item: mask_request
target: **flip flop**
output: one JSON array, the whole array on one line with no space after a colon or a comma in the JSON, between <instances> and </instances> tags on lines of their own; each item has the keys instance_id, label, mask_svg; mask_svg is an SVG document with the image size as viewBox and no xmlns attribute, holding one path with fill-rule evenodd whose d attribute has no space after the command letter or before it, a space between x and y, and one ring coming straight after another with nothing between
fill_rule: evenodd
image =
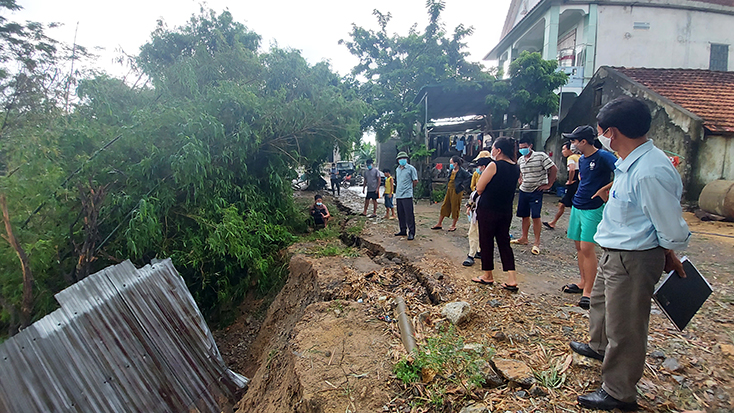
<instances>
[{"instance_id":1,"label":"flip flop","mask_svg":"<svg viewBox=\"0 0 734 413\"><path fill-rule=\"evenodd\" d=\"M441 230L442 228L442 226L439 226L437 225L431 228L433 230Z\"/></svg>"},{"instance_id":2,"label":"flip flop","mask_svg":"<svg viewBox=\"0 0 734 413\"><path fill-rule=\"evenodd\" d=\"M510 241L510 244L521 245L527 245L528 243L529 242L522 243L518 241L520 240L514 239Z\"/></svg>"},{"instance_id":3,"label":"flip flop","mask_svg":"<svg viewBox=\"0 0 734 413\"><path fill-rule=\"evenodd\" d=\"M583 293L583 289L582 289L575 284L568 284L563 287L561 291L565 293L574 294L576 294Z\"/></svg>"},{"instance_id":4,"label":"flip flop","mask_svg":"<svg viewBox=\"0 0 734 413\"><path fill-rule=\"evenodd\" d=\"M494 281L486 281L480 278L476 277L471 279L472 282L485 285L490 285L490 286L494 284Z\"/></svg>"},{"instance_id":5,"label":"flip flop","mask_svg":"<svg viewBox=\"0 0 734 413\"><path fill-rule=\"evenodd\" d=\"M583 309L589 310L590 306L590 297L582 296L578 304L579 307Z\"/></svg>"},{"instance_id":6,"label":"flip flop","mask_svg":"<svg viewBox=\"0 0 734 413\"><path fill-rule=\"evenodd\" d=\"M545 226L547 229L552 230L556 229L547 222L542 222L543 226Z\"/></svg>"},{"instance_id":7,"label":"flip flop","mask_svg":"<svg viewBox=\"0 0 734 413\"><path fill-rule=\"evenodd\" d=\"M537 246L533 246L531 250L532 254L535 255L539 255L541 252L540 248Z\"/></svg>"},{"instance_id":8,"label":"flip flop","mask_svg":"<svg viewBox=\"0 0 734 413\"><path fill-rule=\"evenodd\" d=\"M511 292L517 292L519 289L517 285L509 285L505 283L504 282L501 286L502 288Z\"/></svg>"},{"instance_id":9,"label":"flip flop","mask_svg":"<svg viewBox=\"0 0 734 413\"><path fill-rule=\"evenodd\" d=\"M446 231L450 232L452 232L456 231L457 228L455 227L451 228L450 228Z\"/></svg>"}]
</instances>

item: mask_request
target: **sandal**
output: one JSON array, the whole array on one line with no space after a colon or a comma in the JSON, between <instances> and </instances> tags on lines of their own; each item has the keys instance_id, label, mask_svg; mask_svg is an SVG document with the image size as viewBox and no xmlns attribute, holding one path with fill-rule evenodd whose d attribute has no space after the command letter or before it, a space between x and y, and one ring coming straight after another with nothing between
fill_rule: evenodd
<instances>
[{"instance_id":1,"label":"sandal","mask_svg":"<svg viewBox=\"0 0 734 413\"><path fill-rule=\"evenodd\" d=\"M494 281L486 281L481 278L477 277L471 279L472 282L485 285L490 285L490 286L494 284Z\"/></svg>"},{"instance_id":2,"label":"sandal","mask_svg":"<svg viewBox=\"0 0 734 413\"><path fill-rule=\"evenodd\" d=\"M568 284L563 287L561 291L565 293L574 294L576 294L583 293L583 289L582 289L576 284Z\"/></svg>"},{"instance_id":3,"label":"sandal","mask_svg":"<svg viewBox=\"0 0 734 413\"><path fill-rule=\"evenodd\" d=\"M473 266L475 262L473 257L469 256L467 256L467 258L463 261L462 265L465 266Z\"/></svg>"},{"instance_id":4,"label":"sandal","mask_svg":"<svg viewBox=\"0 0 734 413\"><path fill-rule=\"evenodd\" d=\"M451 232L457 231L456 230L457 228L455 227L451 227L453 228L450 228L446 231Z\"/></svg>"},{"instance_id":5,"label":"sandal","mask_svg":"<svg viewBox=\"0 0 734 413\"><path fill-rule=\"evenodd\" d=\"M547 222L542 222L543 226L550 230L554 230L556 228L552 226Z\"/></svg>"},{"instance_id":6,"label":"sandal","mask_svg":"<svg viewBox=\"0 0 734 413\"><path fill-rule=\"evenodd\" d=\"M519 289L517 285L509 285L505 283L504 282L501 286L502 288L511 292L517 292Z\"/></svg>"},{"instance_id":7,"label":"sandal","mask_svg":"<svg viewBox=\"0 0 734 413\"><path fill-rule=\"evenodd\" d=\"M432 226L431 230L441 230L442 228L442 226L439 226L437 225L433 227Z\"/></svg>"},{"instance_id":8,"label":"sandal","mask_svg":"<svg viewBox=\"0 0 734 413\"><path fill-rule=\"evenodd\" d=\"M514 239L510 241L510 244L521 245L527 245L528 243L529 242L525 242L523 243L518 240L518 239Z\"/></svg>"},{"instance_id":9,"label":"sandal","mask_svg":"<svg viewBox=\"0 0 734 413\"><path fill-rule=\"evenodd\" d=\"M590 297L582 296L578 304L579 307L586 310L589 310L590 306Z\"/></svg>"},{"instance_id":10,"label":"sandal","mask_svg":"<svg viewBox=\"0 0 734 413\"><path fill-rule=\"evenodd\" d=\"M541 252L540 248L537 246L533 246L531 250L532 254L535 255L539 255Z\"/></svg>"}]
</instances>

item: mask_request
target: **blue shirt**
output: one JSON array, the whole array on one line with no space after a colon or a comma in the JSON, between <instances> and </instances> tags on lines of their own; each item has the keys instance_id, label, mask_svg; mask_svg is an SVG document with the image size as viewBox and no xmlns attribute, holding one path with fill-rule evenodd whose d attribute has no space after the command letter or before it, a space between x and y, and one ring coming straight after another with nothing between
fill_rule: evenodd
<instances>
[{"instance_id":1,"label":"blue shirt","mask_svg":"<svg viewBox=\"0 0 734 413\"><path fill-rule=\"evenodd\" d=\"M615 177L607 204L604 209L603 218L598 226L594 239L601 247L625 250L648 250L659 246L668 249L684 249L688 244L691 234L682 214L680 202L683 187L680 175L665 154L649 140L635 149L624 159L619 159L616 163Z\"/></svg>"},{"instance_id":2,"label":"blue shirt","mask_svg":"<svg viewBox=\"0 0 734 413\"><path fill-rule=\"evenodd\" d=\"M590 156L581 156L579 160L579 183L577 191L574 196L572 202L574 208L585 210L596 209L600 207L604 204L603 200L599 197L592 198L599 189L611 182L617 159L613 154L603 149L599 149Z\"/></svg>"},{"instance_id":3,"label":"blue shirt","mask_svg":"<svg viewBox=\"0 0 734 413\"><path fill-rule=\"evenodd\" d=\"M396 177L396 185L395 198L398 199L413 198L413 181L418 179L417 170L412 165L408 164L404 167L398 166L396 169L395 179Z\"/></svg>"}]
</instances>

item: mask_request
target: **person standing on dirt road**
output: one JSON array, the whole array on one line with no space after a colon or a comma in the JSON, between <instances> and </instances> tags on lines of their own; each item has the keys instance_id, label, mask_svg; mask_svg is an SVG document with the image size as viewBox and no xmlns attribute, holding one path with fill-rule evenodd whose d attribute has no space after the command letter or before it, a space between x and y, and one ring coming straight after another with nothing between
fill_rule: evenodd
<instances>
[{"instance_id":1,"label":"person standing on dirt road","mask_svg":"<svg viewBox=\"0 0 734 413\"><path fill-rule=\"evenodd\" d=\"M519 166L515 163L517 147L514 139L502 137L497 139L494 143L491 152L494 161L485 168L477 184L477 192L481 195L477 205L477 216L480 243L482 254L482 265L483 275L472 279L477 284L494 285L493 273L494 265L493 257L494 243L496 239L503 269L508 275L507 281L500 287L511 292L518 292L514 254L510 244L510 236L509 232L512 219L512 209L515 191L520 174Z\"/></svg>"},{"instance_id":2,"label":"person standing on dirt road","mask_svg":"<svg viewBox=\"0 0 734 413\"><path fill-rule=\"evenodd\" d=\"M578 175L579 175L578 166L578 162L581 156L578 152L576 146L568 142L564 142L561 147L562 156L568 160L566 162L568 174L568 178L565 184L565 191L564 195L559 202L557 212L553 220L549 222L543 222L543 226L550 230L554 230L557 222L564 214L566 208L571 208L573 198L577 190L579 182Z\"/></svg>"},{"instance_id":3,"label":"person standing on dirt road","mask_svg":"<svg viewBox=\"0 0 734 413\"><path fill-rule=\"evenodd\" d=\"M557 168L549 156L543 152L533 151L532 138L525 137L520 140L519 151L522 156L517 161L521 172L517 211L516 215L522 219L522 236L510 243L514 244L527 245L529 241L528 236L531 219L535 238L531 251L534 256L540 254L540 240L542 223L540 216L544 191L551 188L557 176Z\"/></svg>"},{"instance_id":4,"label":"person standing on dirt road","mask_svg":"<svg viewBox=\"0 0 734 413\"><path fill-rule=\"evenodd\" d=\"M458 156L453 156L450 160L449 166L450 174L448 182L446 186L446 193L440 211L440 217L438 223L430 229L435 230L441 230L443 221L446 217L451 216L453 220L452 225L447 231L451 232L455 231L460 214L461 203L463 198L464 191L469 188L471 180L471 175L467 170L463 168L463 159Z\"/></svg>"},{"instance_id":5,"label":"person standing on dirt road","mask_svg":"<svg viewBox=\"0 0 734 413\"><path fill-rule=\"evenodd\" d=\"M651 122L651 112L643 100L624 96L609 102L597 114L599 141L618 153L614 180L601 195L607 203L594 239L604 250L600 260L600 271L595 281L591 294L589 343L570 342L571 349L580 354L602 360L602 387L595 392L577 397L579 404L586 408L608 410L636 410L636 383L642 378L645 362L651 301L655 286L663 271L675 270L681 276L685 277L683 266L672 250L687 248L691 234L683 217L680 202L683 187L680 175L662 150L658 149L647 136Z\"/></svg>"},{"instance_id":6,"label":"person standing on dirt road","mask_svg":"<svg viewBox=\"0 0 734 413\"><path fill-rule=\"evenodd\" d=\"M330 172L330 183L332 192L332 196L340 195L340 183L338 171L336 164L332 162Z\"/></svg>"},{"instance_id":7,"label":"person standing on dirt road","mask_svg":"<svg viewBox=\"0 0 734 413\"><path fill-rule=\"evenodd\" d=\"M579 186L572 200L572 207L567 232L567 237L575 242L581 281L577 284L569 284L563 287L562 291L569 293L583 293L578 305L584 309L589 309L590 295L596 276L598 263L595 248L594 236L598 225L602 218L605 202L600 195L600 191L611 182L617 159L612 153L595 147L596 131L589 125L578 126L571 134L563 134L582 154L579 160Z\"/></svg>"},{"instance_id":8,"label":"person standing on dirt road","mask_svg":"<svg viewBox=\"0 0 734 413\"><path fill-rule=\"evenodd\" d=\"M413 240L415 236L416 231L413 200L413 191L418 182L417 170L412 165L408 164L408 156L406 152L402 151L397 154L398 166L395 173L396 185L395 197L397 206L398 218L400 230L395 236L403 236L408 235L407 240Z\"/></svg>"},{"instance_id":9,"label":"person standing on dirt road","mask_svg":"<svg viewBox=\"0 0 734 413\"><path fill-rule=\"evenodd\" d=\"M376 213L377 211L377 200L379 196L379 189L381 181L380 173L378 169L373 167L373 159L367 159L366 162L367 169L364 173L363 193L366 192L362 216L367 216L367 212L370 200L372 200L373 206L373 213L368 217L373 218L377 217Z\"/></svg>"}]
</instances>

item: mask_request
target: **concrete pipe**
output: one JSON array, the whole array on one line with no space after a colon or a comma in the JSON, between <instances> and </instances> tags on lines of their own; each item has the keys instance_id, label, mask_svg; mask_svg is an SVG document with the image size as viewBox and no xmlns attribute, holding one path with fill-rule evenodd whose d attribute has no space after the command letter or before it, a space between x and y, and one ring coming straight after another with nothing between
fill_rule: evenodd
<instances>
[{"instance_id":1,"label":"concrete pipe","mask_svg":"<svg viewBox=\"0 0 734 413\"><path fill-rule=\"evenodd\" d=\"M702 191L699 197L699 207L705 211L725 217L730 220L734 220L734 181L720 180L716 180L707 184Z\"/></svg>"}]
</instances>

